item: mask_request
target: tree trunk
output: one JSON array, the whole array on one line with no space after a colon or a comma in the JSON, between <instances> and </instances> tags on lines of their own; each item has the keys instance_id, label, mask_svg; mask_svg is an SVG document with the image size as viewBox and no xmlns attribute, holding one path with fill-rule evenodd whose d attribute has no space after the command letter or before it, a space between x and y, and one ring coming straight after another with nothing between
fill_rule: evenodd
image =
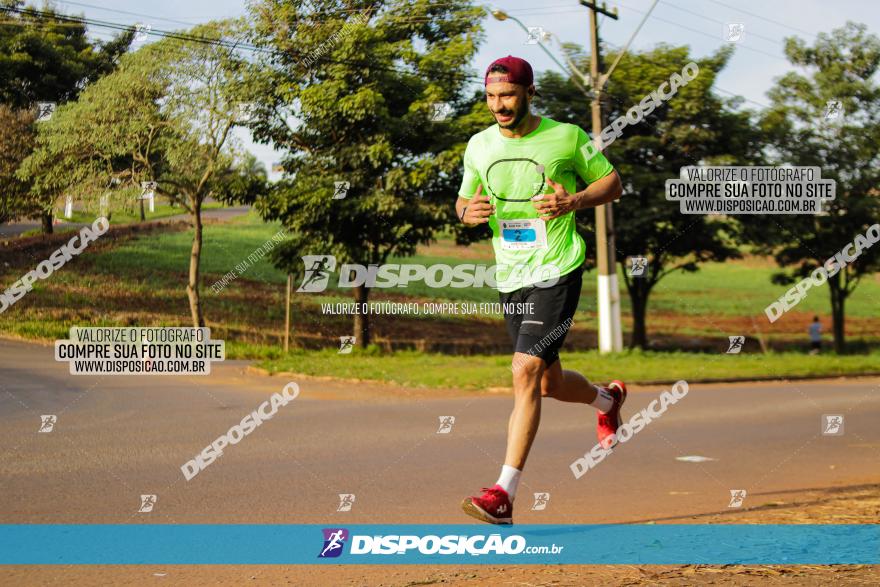
<instances>
[{"instance_id":1,"label":"tree trunk","mask_svg":"<svg viewBox=\"0 0 880 587\"><path fill-rule=\"evenodd\" d=\"M201 306L199 290L200 274L200 257L203 235L202 231L201 208L201 202L196 202L193 207L193 225L194 231L191 252L189 270L189 279L187 290L192 318L194 327L203 327L205 325Z\"/></svg>"},{"instance_id":2,"label":"tree trunk","mask_svg":"<svg viewBox=\"0 0 880 587\"><path fill-rule=\"evenodd\" d=\"M53 234L53 216L51 211L41 213L41 226L43 234Z\"/></svg>"},{"instance_id":3,"label":"tree trunk","mask_svg":"<svg viewBox=\"0 0 880 587\"><path fill-rule=\"evenodd\" d=\"M629 346L630 349L640 348L644 350L647 348L647 336L646 319L648 300L650 293L652 284L648 281L649 275L638 276L625 277L625 283L630 300L633 319L633 328ZM626 276L627 266L622 260L619 265ZM650 270L646 268L646 272Z\"/></svg>"},{"instance_id":4,"label":"tree trunk","mask_svg":"<svg viewBox=\"0 0 880 587\"><path fill-rule=\"evenodd\" d=\"M370 344L369 317L368 312L362 312L361 308L367 304L369 293L369 289L362 285L354 287L354 295L358 310L354 315L354 330L353 334L356 338L355 344L363 348Z\"/></svg>"},{"instance_id":5,"label":"tree trunk","mask_svg":"<svg viewBox=\"0 0 880 587\"><path fill-rule=\"evenodd\" d=\"M643 290L636 284L630 292L633 320L633 330L630 348L636 348L647 349L646 315L648 298L648 292Z\"/></svg>"},{"instance_id":6,"label":"tree trunk","mask_svg":"<svg viewBox=\"0 0 880 587\"><path fill-rule=\"evenodd\" d=\"M833 329L833 347L836 353L843 353L845 350L845 336L844 332L845 318L844 308L846 295L844 290L840 287L839 274L828 280L831 298Z\"/></svg>"}]
</instances>

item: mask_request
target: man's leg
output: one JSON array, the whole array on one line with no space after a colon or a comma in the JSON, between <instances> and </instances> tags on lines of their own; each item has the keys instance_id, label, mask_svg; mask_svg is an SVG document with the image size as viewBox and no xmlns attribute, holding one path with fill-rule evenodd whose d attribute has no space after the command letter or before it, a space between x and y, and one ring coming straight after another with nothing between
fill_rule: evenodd
<instances>
[{"instance_id":1,"label":"man's leg","mask_svg":"<svg viewBox=\"0 0 880 587\"><path fill-rule=\"evenodd\" d=\"M518 352L514 354L513 367L514 406L509 422L505 465L522 471L532 444L537 433L540 420L541 396L541 383L545 368L544 360L538 357Z\"/></svg>"},{"instance_id":2,"label":"man's leg","mask_svg":"<svg viewBox=\"0 0 880 587\"><path fill-rule=\"evenodd\" d=\"M466 498L462 503L463 510L470 516L492 523L512 523L512 508L521 474L539 426L541 402L541 381L546 365L544 359L526 353L514 352L513 364L514 406L508 422L507 449L504 463L498 480L492 488L483 489L483 495Z\"/></svg>"},{"instance_id":3,"label":"man's leg","mask_svg":"<svg viewBox=\"0 0 880 587\"><path fill-rule=\"evenodd\" d=\"M566 402L582 403L592 405L601 411L606 412L612 408L613 399L604 388L592 384L579 372L562 369L561 360L556 360L544 371L541 381L541 395Z\"/></svg>"},{"instance_id":4,"label":"man's leg","mask_svg":"<svg viewBox=\"0 0 880 587\"><path fill-rule=\"evenodd\" d=\"M541 397L549 397L567 402L585 403L597 408L597 437L601 445L606 448L611 448L617 443L616 432L622 422L620 409L626 398L627 393L625 384L619 380L612 381L608 388L591 384L584 376L577 372L563 369L559 360L555 360L544 372L541 382Z\"/></svg>"}]
</instances>

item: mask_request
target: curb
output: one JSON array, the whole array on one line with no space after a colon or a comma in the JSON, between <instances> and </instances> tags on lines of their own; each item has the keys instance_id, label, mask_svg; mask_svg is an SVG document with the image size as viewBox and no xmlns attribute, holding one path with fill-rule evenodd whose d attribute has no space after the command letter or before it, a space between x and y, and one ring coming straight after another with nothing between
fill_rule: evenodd
<instances>
[{"instance_id":1,"label":"curb","mask_svg":"<svg viewBox=\"0 0 880 587\"><path fill-rule=\"evenodd\" d=\"M880 371L873 371L835 375L803 375L781 376L748 377L736 378L708 378L688 380L688 384L718 384L731 383L803 381L831 381L843 379L847 380L870 377L880 377ZM382 380L342 378L327 376L318 376L286 371L272 373L261 367L250 365L245 368L246 373L272 377L292 377L305 378L317 381L332 381L348 383L370 383L384 385L394 385L401 386L401 384ZM653 386L664 385L672 385L680 379L663 379L661 380L641 380L627 381L627 385ZM486 388L497 392L500 388Z\"/></svg>"}]
</instances>

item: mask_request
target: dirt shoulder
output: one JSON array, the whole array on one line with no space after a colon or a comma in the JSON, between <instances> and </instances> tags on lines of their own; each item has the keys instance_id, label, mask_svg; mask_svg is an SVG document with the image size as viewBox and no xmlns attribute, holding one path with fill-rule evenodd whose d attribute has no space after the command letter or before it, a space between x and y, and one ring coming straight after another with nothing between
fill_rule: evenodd
<instances>
[{"instance_id":1,"label":"dirt shoulder","mask_svg":"<svg viewBox=\"0 0 880 587\"><path fill-rule=\"evenodd\" d=\"M490 585L562 586L589 585L685 585L703 584L724 585L877 585L880 581L879 566L861 565L820 566L816 565L782 566L771 565L749 566L670 565L666 566L608 565L483 566L363 565L339 566L49 566L36 567L14 566L0 568L0 583L12 585L65 585L74 587L92 585L186 585L191 586L228 585L276 585L409 587L419 585L456 585L467 587ZM788 494L785 500L739 510L732 510L690 518L691 523L788 523L880 523L880 485L862 485L842 488L806 490Z\"/></svg>"}]
</instances>

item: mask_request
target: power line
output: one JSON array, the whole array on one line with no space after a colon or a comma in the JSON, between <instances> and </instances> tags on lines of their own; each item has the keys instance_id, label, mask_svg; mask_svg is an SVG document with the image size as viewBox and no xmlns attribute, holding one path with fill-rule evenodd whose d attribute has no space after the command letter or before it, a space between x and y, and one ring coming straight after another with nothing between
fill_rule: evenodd
<instances>
[{"instance_id":1,"label":"power line","mask_svg":"<svg viewBox=\"0 0 880 587\"><path fill-rule=\"evenodd\" d=\"M77 2L65 1L65 4L73 5L144 18L150 21L164 21L191 27L196 26L201 23L196 23L164 18L146 14L108 8ZM320 12L312 14L326 15L328 16L335 15L340 16L351 13L364 12L363 8L342 8L332 11ZM418 17L406 17L403 15L397 15L392 18L397 22L430 22L433 20L430 16ZM432 5L430 6L437 6L454 3L445 2ZM382 13L387 17L390 13ZM236 17L229 17L221 17L221 19Z\"/></svg>"},{"instance_id":2,"label":"power line","mask_svg":"<svg viewBox=\"0 0 880 587\"><path fill-rule=\"evenodd\" d=\"M211 38L153 28L143 31L148 35L185 41L209 44L232 49L241 49L276 56L289 56L290 52L263 47L244 42L230 41L219 38ZM25 15L34 15L42 17L47 20L60 20L67 23L84 24L98 27L124 31L132 30L132 26L127 24L101 20L85 17L76 17L30 9L19 9L8 7L0 7L0 10ZM417 72L408 72L397 69L380 66L372 62L364 62L322 59L322 62L355 65L369 65L392 72L417 74ZM301 57L308 57L314 51L308 51L297 54Z\"/></svg>"},{"instance_id":3,"label":"power line","mask_svg":"<svg viewBox=\"0 0 880 587\"><path fill-rule=\"evenodd\" d=\"M537 9L531 8L514 8L512 9L504 9L505 12L510 13L519 13L527 11L533 11ZM565 4L547 5L543 7L548 9L561 8L571 8L570 2ZM582 13L582 9L577 11ZM568 11L571 12L571 10Z\"/></svg>"},{"instance_id":4,"label":"power line","mask_svg":"<svg viewBox=\"0 0 880 587\"><path fill-rule=\"evenodd\" d=\"M664 0L663 4L672 8L712 22L724 25L729 24L724 21L710 17L676 5L666 0ZM770 38L756 33L750 32L748 36L762 39L780 46L784 44L778 39ZM631 8L630 8L632 10L636 10Z\"/></svg>"},{"instance_id":5,"label":"power line","mask_svg":"<svg viewBox=\"0 0 880 587\"><path fill-rule=\"evenodd\" d=\"M761 103L744 97L734 92L725 89L713 84L713 88L717 90L735 97L741 98L745 101L750 102L765 109L769 109L770 106ZM641 53L634 56L660 68L668 67L665 65L657 62L645 56L644 53ZM607 41L602 41L607 45L619 51L621 47Z\"/></svg>"},{"instance_id":6,"label":"power line","mask_svg":"<svg viewBox=\"0 0 880 587\"><path fill-rule=\"evenodd\" d=\"M812 37L816 37L816 34L806 30L791 26L782 22L771 19L742 9L738 7L726 4L717 0L709 0L714 3L725 7L751 16L774 24L792 30L808 35Z\"/></svg>"},{"instance_id":7,"label":"power line","mask_svg":"<svg viewBox=\"0 0 880 587\"><path fill-rule=\"evenodd\" d=\"M51 12L46 12L28 8L22 9L10 7L0 7L0 11L19 14L23 16L34 16L41 17L48 25L59 24L51 21L56 20L65 23L73 23L83 25L88 25L122 31L131 31L134 27L128 24L104 21L83 17L73 17ZM239 43L220 39L191 35L152 28L148 31L143 31L150 35L157 36L191 42L204 43L231 49L246 49L254 51L268 52L265 49L244 43Z\"/></svg>"},{"instance_id":8,"label":"power line","mask_svg":"<svg viewBox=\"0 0 880 587\"><path fill-rule=\"evenodd\" d=\"M794 27L785 24L723 3L716 0L711 0L715 3L744 13L777 25L814 37L818 34ZM525 16L558 15L572 13L582 13L578 10L563 10L519 9L516 16ZM687 12L695 16L715 23L726 24L722 21L664 1L664 4L681 11ZM667 20L660 17L655 17L656 20L711 38L718 38L705 32L682 25L674 21ZM775 59L788 61L784 58L743 44L743 49L761 54ZM750 35L781 46L783 45L781 41L755 33L749 33ZM617 2L621 7L636 12L644 13L645 11Z\"/></svg>"},{"instance_id":9,"label":"power line","mask_svg":"<svg viewBox=\"0 0 880 587\"><path fill-rule=\"evenodd\" d=\"M188 27L195 26L200 23L193 23L171 19L144 14L109 8L71 1L69 0L64 0L64 4L66 4L109 12L151 19L151 21L162 21L171 23L184 25Z\"/></svg>"},{"instance_id":10,"label":"power line","mask_svg":"<svg viewBox=\"0 0 880 587\"><path fill-rule=\"evenodd\" d=\"M519 9L519 11L504 11L510 14L514 14L519 17L545 16L551 16L565 14L583 14L583 10L572 10L570 9L560 10L528 9Z\"/></svg>"},{"instance_id":11,"label":"power line","mask_svg":"<svg viewBox=\"0 0 880 587\"><path fill-rule=\"evenodd\" d=\"M290 51L281 51L274 49L262 47L246 43L179 33L157 29L150 29L147 34L164 38L170 38L187 42L199 43L221 47L233 50L245 50L275 56L309 58L315 51L299 52L292 55ZM74 17L31 9L18 9L10 7L0 7L0 11L10 12L28 16L39 16L48 22L26 24L52 26L89 25L123 31L131 31L133 26L124 24L81 17ZM403 70L393 67L380 65L371 61L361 61L332 59L321 57L314 62L321 63L369 67L403 76L437 75L437 72L422 72L411 70ZM476 81L482 81L482 78L459 72L443 72L439 77L450 79L456 79ZM50 22L57 19L63 22Z\"/></svg>"},{"instance_id":12,"label":"power line","mask_svg":"<svg viewBox=\"0 0 880 587\"><path fill-rule=\"evenodd\" d=\"M129 32L133 26L124 24L81 17L75 17L29 9L16 9L3 6L0 10L31 16L41 16L48 21L59 20L63 22L25 23L20 24L64 26L87 25ZM148 34L165 38L170 38L183 41L207 44L235 50L244 50L276 56L282 55L290 57L290 52L261 47L251 44L178 33L156 29L151 29ZM419 71L403 70L370 62L346 60L337 60L322 58L317 61L323 63L357 66L367 66L399 75L420 75ZM449 79L459 79L463 81L482 82L482 77L456 72L448 72L440 76ZM741 96L734 92L715 86L718 91L740 98L763 108L769 108L769 106ZM659 67L666 67L647 58L641 54L637 56ZM307 57L313 52L307 52L292 56ZM620 51L620 47L605 41L611 47ZM10 22L1 24L19 24Z\"/></svg>"},{"instance_id":13,"label":"power line","mask_svg":"<svg viewBox=\"0 0 880 587\"><path fill-rule=\"evenodd\" d=\"M719 37L697 29L692 28L670 20L669 20L656 16L653 18L658 21L663 22L716 40L717 41ZM786 59L777 55L753 48L746 45L742 45L743 49L752 51L776 59L786 61ZM621 7L637 12L643 13L645 12L631 7L626 6L622 3L618 2Z\"/></svg>"}]
</instances>

